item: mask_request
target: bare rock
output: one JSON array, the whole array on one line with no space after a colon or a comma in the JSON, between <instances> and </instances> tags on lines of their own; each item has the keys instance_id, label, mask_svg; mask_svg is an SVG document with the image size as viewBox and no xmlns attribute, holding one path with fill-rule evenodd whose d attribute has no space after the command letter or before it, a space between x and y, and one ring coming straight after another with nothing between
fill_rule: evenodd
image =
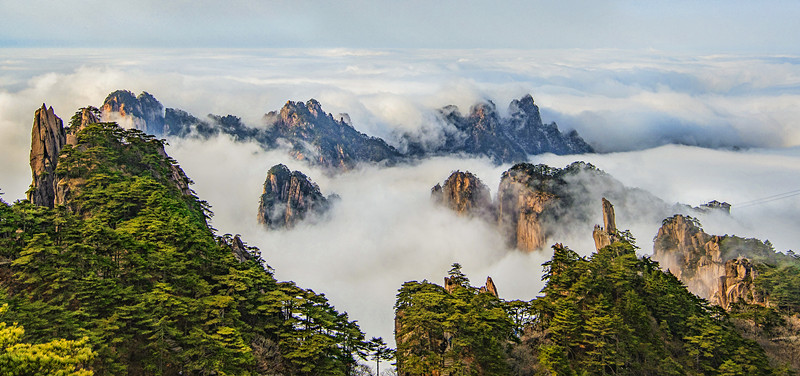
<instances>
[{"instance_id":1,"label":"bare rock","mask_svg":"<svg viewBox=\"0 0 800 376\"><path fill-rule=\"evenodd\" d=\"M484 293L484 292L492 294L494 296L499 298L498 292L496 287L491 277L487 276L486 284L478 290L480 291L478 292Z\"/></svg>"},{"instance_id":2,"label":"bare rock","mask_svg":"<svg viewBox=\"0 0 800 376\"><path fill-rule=\"evenodd\" d=\"M460 215L465 216L478 216L489 218L493 216L494 211L490 194L488 187L478 178L470 172L455 171L445 180L444 185L438 184L431 189L431 196L433 200L453 210Z\"/></svg>"},{"instance_id":3,"label":"bare rock","mask_svg":"<svg viewBox=\"0 0 800 376\"><path fill-rule=\"evenodd\" d=\"M597 251L603 248L610 245L619 240L616 227L614 210L613 206L606 198L602 198L602 202L604 226L595 225L593 233L593 237Z\"/></svg>"},{"instance_id":4,"label":"bare rock","mask_svg":"<svg viewBox=\"0 0 800 376\"><path fill-rule=\"evenodd\" d=\"M165 122L164 109L163 105L151 94L144 92L135 97L132 92L125 90L118 90L111 93L107 96L101 109L103 114L103 118L112 121L117 121L124 127L137 129L147 133L160 136L164 134L164 126Z\"/></svg>"},{"instance_id":5,"label":"bare rock","mask_svg":"<svg viewBox=\"0 0 800 376\"><path fill-rule=\"evenodd\" d=\"M33 181L26 197L34 204L53 208L56 200L56 187L58 179L55 173L60 152L66 143L66 133L61 119L56 116L52 107L47 108L44 104L35 112L31 140L30 163Z\"/></svg>"},{"instance_id":6,"label":"bare rock","mask_svg":"<svg viewBox=\"0 0 800 376\"><path fill-rule=\"evenodd\" d=\"M290 228L310 215L318 216L327 211L330 206L329 200L323 196L318 186L302 173L298 171L291 171L283 164L273 166L268 172L260 201L257 219L259 223L263 224L272 229Z\"/></svg>"},{"instance_id":7,"label":"bare rock","mask_svg":"<svg viewBox=\"0 0 800 376\"><path fill-rule=\"evenodd\" d=\"M768 298L756 290L752 280L757 276L757 271L750 259L741 255L751 254L763 257L765 244L753 239L743 239L732 236L716 236L705 233L694 218L680 215L665 219L655 239L653 253L653 259L659 262L663 268L668 269L685 284L690 291L726 309L733 303L741 301L750 304L768 305ZM742 244L758 246L751 249L741 248Z\"/></svg>"},{"instance_id":8,"label":"bare rock","mask_svg":"<svg viewBox=\"0 0 800 376\"><path fill-rule=\"evenodd\" d=\"M750 304L757 304L767 306L768 302L767 298L756 289L752 282L758 276L758 272L750 260L744 257L727 260L724 265L724 275L720 276L717 290L710 300L712 304L716 304L727 310L732 303L742 302Z\"/></svg>"},{"instance_id":9,"label":"bare rock","mask_svg":"<svg viewBox=\"0 0 800 376\"><path fill-rule=\"evenodd\" d=\"M541 165L519 164L503 173L498 190L498 201L497 208L498 226L507 236L507 241L511 247L530 252L543 246L546 238L546 229L543 223L543 217L548 210L556 205L559 199L557 186L565 184L557 175L560 170Z\"/></svg>"}]
</instances>

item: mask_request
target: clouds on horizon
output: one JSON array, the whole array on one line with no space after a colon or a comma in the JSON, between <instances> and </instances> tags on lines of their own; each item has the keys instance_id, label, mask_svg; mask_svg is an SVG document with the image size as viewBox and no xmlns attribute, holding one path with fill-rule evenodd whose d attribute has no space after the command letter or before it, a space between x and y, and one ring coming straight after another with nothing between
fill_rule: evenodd
<instances>
[{"instance_id":1,"label":"clouds on horizon","mask_svg":"<svg viewBox=\"0 0 800 376\"><path fill-rule=\"evenodd\" d=\"M263 113L280 108L286 100L318 99L330 113L348 112L357 130L390 140L399 131L412 131L433 126L429 110L456 103L464 111L478 100L492 99L502 112L509 101L532 91L546 121L557 120L562 131L574 128L599 149L634 151L580 156L535 155L530 161L561 167L577 159L593 163L631 187L646 189L668 203L681 202L697 205L715 198L735 203L798 189L800 182L800 129L797 102L800 95L800 59L789 56L670 56L650 51L586 50L521 51L517 50L178 50L0 50L0 184L5 202L23 197L30 181L28 162L32 114L45 101L65 121L81 106L100 105L107 94L116 89L152 92L165 106L184 109L200 117L208 113L240 115L249 125L260 126ZM324 292L339 309L350 312L370 335L391 336L393 294L403 281L412 279L440 281L452 262L459 261L475 285L491 274L505 299L530 299L540 288L541 263L549 257L548 251L526 254L505 249L491 227L482 222L460 218L430 205L429 188L457 169L473 171L495 192L503 169L481 159L438 158L382 170L366 167L334 178L287 158L279 152L266 152L252 144L235 143L224 137L202 142L195 140L174 141L168 151L195 181L198 194L214 206L214 226L225 232L241 233L249 244L259 246L280 279L294 279L302 286ZM343 197L330 222L317 227L301 226L291 231L267 233L255 223L255 209L267 169L278 162L311 175L326 194L336 193ZM780 250L795 248L800 241L792 225L800 222L797 198L736 211L731 218L703 218L708 233L769 238ZM659 221L625 214L636 208L619 208L618 227L632 229L646 254ZM751 149L738 152L661 144L676 140L711 145L739 145L777 149ZM578 229L561 241L584 253L591 251L591 234Z\"/></svg>"}]
</instances>

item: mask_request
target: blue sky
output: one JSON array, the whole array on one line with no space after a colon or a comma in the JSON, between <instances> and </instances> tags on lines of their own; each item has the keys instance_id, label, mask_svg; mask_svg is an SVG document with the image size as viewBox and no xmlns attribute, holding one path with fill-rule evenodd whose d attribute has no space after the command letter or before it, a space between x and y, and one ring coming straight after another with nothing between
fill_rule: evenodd
<instances>
[{"instance_id":1,"label":"blue sky","mask_svg":"<svg viewBox=\"0 0 800 376\"><path fill-rule=\"evenodd\" d=\"M441 1L248 1L236 0L224 1L89 1L0 0L0 14L4 15L0 30L0 47L210 47L283 48L289 47L400 48L513 48L526 49L585 48L651 49L692 53L737 53L798 54L800 2L786 1L506 1L445 0Z\"/></svg>"}]
</instances>

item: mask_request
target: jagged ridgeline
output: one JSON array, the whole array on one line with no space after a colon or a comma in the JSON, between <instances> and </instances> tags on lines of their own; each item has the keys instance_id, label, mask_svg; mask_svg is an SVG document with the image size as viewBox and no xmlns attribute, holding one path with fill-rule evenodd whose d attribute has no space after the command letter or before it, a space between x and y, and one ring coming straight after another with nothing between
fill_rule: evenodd
<instances>
[{"instance_id":1,"label":"jagged ridgeline","mask_svg":"<svg viewBox=\"0 0 800 376\"><path fill-rule=\"evenodd\" d=\"M446 279L444 287L425 281L404 283L397 296L396 315L397 366L399 375L780 375L756 342L742 338L725 311L694 295L672 274L661 270L658 264L646 257L638 257L630 234L618 231L614 223L605 223L604 228L596 230L607 233L611 242L585 258L559 243L554 246L551 260L543 264L545 286L540 297L528 302L499 300L495 288L475 289L456 263ZM606 222L614 217L608 213ZM604 203L604 211L611 207Z\"/></svg>"},{"instance_id":2,"label":"jagged ridgeline","mask_svg":"<svg viewBox=\"0 0 800 376\"><path fill-rule=\"evenodd\" d=\"M595 203L603 197L608 197L638 211L637 215L657 222L667 213L671 214L676 209L646 191L626 187L612 176L585 162L574 162L562 168L524 163L514 165L502 174L495 199L491 198L488 187L476 176L469 172L455 171L441 184L436 184L431 190L431 196L434 202L441 204L464 216L475 216L495 224L497 229L506 239L507 246L529 252L544 248L548 239L557 238L568 233L565 229L581 226L591 227L595 210Z\"/></svg>"},{"instance_id":3,"label":"jagged ridgeline","mask_svg":"<svg viewBox=\"0 0 800 376\"><path fill-rule=\"evenodd\" d=\"M206 224L210 208L189 189L189 181L177 164L164 153L164 142L135 129L124 129L113 123L97 122L97 109L87 108L77 112L67 130L51 108L43 107L35 114L31 158L34 179L27 199L10 205L0 200L0 302L9 304L0 321L18 324L25 329L20 342L61 344L76 350L60 354L69 362L60 370L90 370L96 375L187 375L191 374L348 375L367 345L357 324L328 304L325 296L299 287L291 282L277 282L255 248L246 246L238 236L218 235ZM9 370L14 367L39 374L55 374L58 368L40 357L20 355L18 348L0 350L0 369Z\"/></svg>"},{"instance_id":4,"label":"jagged ridgeline","mask_svg":"<svg viewBox=\"0 0 800 376\"><path fill-rule=\"evenodd\" d=\"M264 124L249 126L233 115L220 116L212 114L199 118L182 110L163 107L151 94L144 92L137 97L128 91L120 90L109 94L102 107L103 117L158 136L207 138L222 134L229 135L240 141L255 141L265 149L285 148L293 158L333 170L347 170L362 162L391 164L411 159L437 155L460 155L488 157L497 163L525 162L529 155L542 153L569 154L589 153L594 150L574 130L563 134L555 123L543 124L537 105L529 94L511 102L508 109L509 117L501 117L492 101L474 105L467 115L462 115L455 106L447 106L433 113L443 125L433 142L416 133L406 133L397 136L395 148L382 139L369 136L356 130L347 114L337 116L324 112L320 103L313 99L303 102L288 101L280 110L271 111L264 115Z\"/></svg>"}]
</instances>

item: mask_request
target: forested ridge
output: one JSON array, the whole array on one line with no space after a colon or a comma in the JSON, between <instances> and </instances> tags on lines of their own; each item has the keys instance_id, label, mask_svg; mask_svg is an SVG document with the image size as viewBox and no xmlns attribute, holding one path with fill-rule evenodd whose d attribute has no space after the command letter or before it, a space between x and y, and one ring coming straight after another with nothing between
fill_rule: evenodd
<instances>
[{"instance_id":1,"label":"forested ridge","mask_svg":"<svg viewBox=\"0 0 800 376\"><path fill-rule=\"evenodd\" d=\"M616 242L587 257L582 256L560 244L555 245L552 259L543 265L545 286L540 297L529 301L504 301L469 286L468 280L455 265L448 278L457 277L462 282L453 292L427 281L404 283L397 296L396 313L398 374L404 375L769 375L794 374L786 364L772 364L757 342L741 337L733 322L743 318L741 311L733 317L727 312L690 293L675 276L660 269L657 262L636 255L636 246L628 232L623 232Z\"/></svg>"},{"instance_id":2,"label":"forested ridge","mask_svg":"<svg viewBox=\"0 0 800 376\"><path fill-rule=\"evenodd\" d=\"M208 224L211 208L188 188L190 180L164 150L164 141L136 130L121 129L116 123L81 123L81 110L71 121L73 141L63 145L52 173L55 184L31 189L54 189L60 203L51 208L24 200L11 204L0 201L0 375L369 375L360 360L374 360L379 368L396 356L380 337L367 340L355 321L331 306L324 295L275 278L257 248L247 246L238 236L217 234ZM771 307L735 303L728 312L690 293L678 278L647 257L639 257L631 233L615 231L614 242L585 257L557 243L551 260L545 263L541 296L530 301L504 301L489 278L484 288L473 287L459 264L454 264L442 286L426 281L406 281L397 293L395 329L397 373L407 375L792 375L791 355L768 358L763 333L777 333L789 342L796 334L788 315L798 311L798 261L794 255L775 255L768 243L759 243L758 276L751 282L770 299ZM731 237L726 240L736 250L752 240Z\"/></svg>"},{"instance_id":3,"label":"forested ridge","mask_svg":"<svg viewBox=\"0 0 800 376\"><path fill-rule=\"evenodd\" d=\"M230 235L218 235L205 222L211 213L207 204L181 187L182 171L175 173L176 162L163 153L163 141L136 130L125 130L113 123L93 123L76 132L77 144L63 147L56 171L60 184L70 187L68 203L51 209L22 200L11 205L0 200L0 301L7 305L0 319L16 332L13 342L40 344L61 340L78 349L65 357L82 356L77 362L43 364L48 360L19 357L8 348L0 360L3 374L62 374L129 375L251 375L262 374L309 375L348 375L369 346L357 324L330 305L324 295L299 287L291 282L277 282L254 247L245 247L240 261L232 253L238 240Z\"/></svg>"}]
</instances>

